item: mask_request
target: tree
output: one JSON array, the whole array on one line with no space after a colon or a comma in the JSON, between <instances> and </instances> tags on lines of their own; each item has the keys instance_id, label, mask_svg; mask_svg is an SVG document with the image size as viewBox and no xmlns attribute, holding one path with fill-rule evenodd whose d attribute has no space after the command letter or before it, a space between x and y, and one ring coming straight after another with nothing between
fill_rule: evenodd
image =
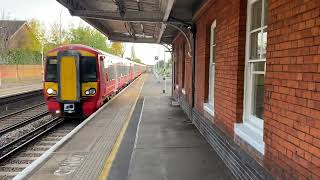
<instances>
[{"instance_id":1,"label":"tree","mask_svg":"<svg viewBox=\"0 0 320 180\"><path fill-rule=\"evenodd\" d=\"M105 51L109 51L109 48L107 42L107 38L99 32L96 30L89 27L81 26L77 26L79 27L72 27L67 34L66 41L67 42L73 44L82 44L98 49Z\"/></svg>"},{"instance_id":2,"label":"tree","mask_svg":"<svg viewBox=\"0 0 320 180\"><path fill-rule=\"evenodd\" d=\"M120 42L113 42L110 47L109 53L110 53L117 56L123 57L124 53L124 47L122 43Z\"/></svg>"},{"instance_id":3,"label":"tree","mask_svg":"<svg viewBox=\"0 0 320 180\"><path fill-rule=\"evenodd\" d=\"M7 47L7 43L8 35L7 31L6 26L5 26L1 24L0 25L0 64L5 63L6 59L7 49L8 51Z\"/></svg>"},{"instance_id":4,"label":"tree","mask_svg":"<svg viewBox=\"0 0 320 180\"><path fill-rule=\"evenodd\" d=\"M41 48L44 43L45 39L45 31L43 25L38 20L32 19L27 24L30 31L28 34L30 41L26 46L26 48L32 50L32 51L36 51L41 52L42 49Z\"/></svg>"},{"instance_id":5,"label":"tree","mask_svg":"<svg viewBox=\"0 0 320 180\"><path fill-rule=\"evenodd\" d=\"M131 60L138 63L141 63L141 60L137 58L135 53L134 46L132 46L131 49Z\"/></svg>"},{"instance_id":6,"label":"tree","mask_svg":"<svg viewBox=\"0 0 320 180\"><path fill-rule=\"evenodd\" d=\"M9 25L8 21L2 21L0 24L0 64L5 63L6 63L7 59L8 47L8 43L9 35L8 31ZM10 19L9 13L8 15L5 11L4 12L3 10L0 21L1 20L6 20Z\"/></svg>"},{"instance_id":7,"label":"tree","mask_svg":"<svg viewBox=\"0 0 320 180\"><path fill-rule=\"evenodd\" d=\"M56 22L51 25L51 26L48 42L53 44L57 46L62 45L65 40L66 34L66 30L65 32L62 28L62 25L58 23L60 22Z\"/></svg>"}]
</instances>

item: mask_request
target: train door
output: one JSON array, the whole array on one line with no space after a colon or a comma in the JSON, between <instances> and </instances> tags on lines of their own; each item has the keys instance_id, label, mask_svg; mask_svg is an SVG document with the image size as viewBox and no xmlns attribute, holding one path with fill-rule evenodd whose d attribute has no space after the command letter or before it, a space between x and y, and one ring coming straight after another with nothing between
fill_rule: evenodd
<instances>
[{"instance_id":1,"label":"train door","mask_svg":"<svg viewBox=\"0 0 320 180\"><path fill-rule=\"evenodd\" d=\"M64 110L69 111L73 111L74 109L74 102L79 102L80 98L80 86L79 81L80 77L79 72L79 56L81 56L77 53L65 51L66 52L60 52L58 55L58 90L59 94L58 92L58 97L60 101L65 103L64 106Z\"/></svg>"},{"instance_id":2,"label":"train door","mask_svg":"<svg viewBox=\"0 0 320 180\"><path fill-rule=\"evenodd\" d=\"M105 65L104 60L105 62L105 57L102 55L98 55L98 60L99 60L98 62L100 71L99 75L100 73L100 88L102 92L101 91L101 95L104 99L106 95L106 91L108 79L107 67Z\"/></svg>"},{"instance_id":3,"label":"train door","mask_svg":"<svg viewBox=\"0 0 320 180\"><path fill-rule=\"evenodd\" d=\"M114 61L113 59L113 63L115 78L115 91L119 90L118 89L119 77L118 68L118 64L115 59Z\"/></svg>"}]
</instances>

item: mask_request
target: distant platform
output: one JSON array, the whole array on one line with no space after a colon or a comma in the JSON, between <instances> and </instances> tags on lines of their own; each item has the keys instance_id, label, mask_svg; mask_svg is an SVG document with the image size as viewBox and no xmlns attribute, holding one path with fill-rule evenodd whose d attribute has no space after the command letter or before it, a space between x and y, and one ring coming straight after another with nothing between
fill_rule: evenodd
<instances>
[{"instance_id":1,"label":"distant platform","mask_svg":"<svg viewBox=\"0 0 320 180\"><path fill-rule=\"evenodd\" d=\"M30 84L31 85L20 84L16 83L18 84L11 85L10 87L6 87L0 88L0 98L11 96L19 94L21 94L33 91L39 90L43 88L43 84L42 83Z\"/></svg>"}]
</instances>

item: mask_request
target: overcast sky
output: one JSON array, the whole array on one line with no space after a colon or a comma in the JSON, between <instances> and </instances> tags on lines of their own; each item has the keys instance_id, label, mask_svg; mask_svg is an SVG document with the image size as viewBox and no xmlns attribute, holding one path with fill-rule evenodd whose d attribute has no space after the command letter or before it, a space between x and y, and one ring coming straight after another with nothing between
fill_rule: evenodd
<instances>
[{"instance_id":1,"label":"overcast sky","mask_svg":"<svg viewBox=\"0 0 320 180\"><path fill-rule=\"evenodd\" d=\"M50 27L50 25L59 20L60 12L61 14L63 27L68 28L72 24L77 25L80 23L85 25L89 25L77 17L73 17L69 14L68 10L61 5L55 0L0 0L1 7L0 8L0 18L4 16L12 20L29 20L33 18L41 21L46 27L48 30ZM154 64L154 57L159 55L159 59L163 59L164 55L164 50L163 46L159 45L149 44L139 44L125 43L125 56L130 58L131 52L131 47L134 46L136 54L144 63L149 64ZM166 58L167 60L170 54L166 52Z\"/></svg>"}]
</instances>

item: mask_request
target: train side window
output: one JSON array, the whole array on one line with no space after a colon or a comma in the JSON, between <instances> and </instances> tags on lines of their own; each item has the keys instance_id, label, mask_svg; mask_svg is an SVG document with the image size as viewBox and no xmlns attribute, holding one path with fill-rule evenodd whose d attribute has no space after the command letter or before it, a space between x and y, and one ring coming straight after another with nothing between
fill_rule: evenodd
<instances>
[{"instance_id":1,"label":"train side window","mask_svg":"<svg viewBox=\"0 0 320 180\"><path fill-rule=\"evenodd\" d=\"M58 75L57 72L57 67L58 61L56 57L48 57L47 59L46 68L45 81L50 82L57 82L58 77L56 76Z\"/></svg>"},{"instance_id":2,"label":"train side window","mask_svg":"<svg viewBox=\"0 0 320 180\"><path fill-rule=\"evenodd\" d=\"M110 80L111 79L115 79L114 65L109 65L108 70Z\"/></svg>"}]
</instances>

